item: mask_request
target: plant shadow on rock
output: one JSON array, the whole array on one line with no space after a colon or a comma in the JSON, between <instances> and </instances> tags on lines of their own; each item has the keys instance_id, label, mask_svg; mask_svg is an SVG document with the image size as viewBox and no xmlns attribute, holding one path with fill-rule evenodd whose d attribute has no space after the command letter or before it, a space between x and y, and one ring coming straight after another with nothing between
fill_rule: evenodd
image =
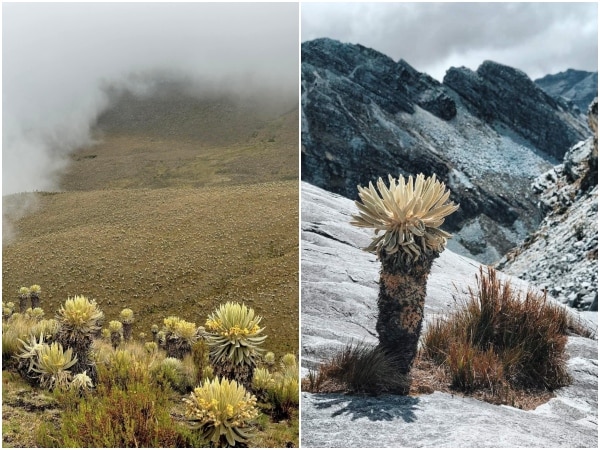
<instances>
[{"instance_id":1,"label":"plant shadow on rock","mask_svg":"<svg viewBox=\"0 0 600 450\"><path fill-rule=\"evenodd\" d=\"M351 420L366 418L372 421L391 421L399 418L408 423L417 421L415 413L419 401L418 397L387 395L376 397L363 396L359 397L355 396L345 396L338 394L319 394L316 399L314 406L317 409L322 409L339 408L330 415L334 417L342 415L347 415L351 416Z\"/></svg>"}]
</instances>

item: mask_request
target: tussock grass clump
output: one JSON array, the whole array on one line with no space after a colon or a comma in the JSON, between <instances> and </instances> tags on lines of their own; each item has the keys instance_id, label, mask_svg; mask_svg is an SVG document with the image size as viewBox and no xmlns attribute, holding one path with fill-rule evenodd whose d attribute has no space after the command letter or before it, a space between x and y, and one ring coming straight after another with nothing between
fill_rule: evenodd
<instances>
[{"instance_id":1,"label":"tussock grass clump","mask_svg":"<svg viewBox=\"0 0 600 450\"><path fill-rule=\"evenodd\" d=\"M2 350L3 364L8 363L12 356L16 356L20 351L20 341L26 340L31 333L37 335L40 333L32 333L32 330L36 323L35 320L21 313L14 313L11 317L2 323Z\"/></svg>"},{"instance_id":2,"label":"tussock grass clump","mask_svg":"<svg viewBox=\"0 0 600 450\"><path fill-rule=\"evenodd\" d=\"M363 343L355 344L351 343L336 352L326 361L320 365L317 371L312 371L304 384L304 389L310 392L340 392L363 393L375 395L387 392L397 392L407 390L408 378L398 372L396 360L380 348Z\"/></svg>"},{"instance_id":3,"label":"tussock grass clump","mask_svg":"<svg viewBox=\"0 0 600 450\"><path fill-rule=\"evenodd\" d=\"M454 387L466 392L478 389L489 389L492 393L503 391L507 387L515 389L539 389L552 390L568 384L570 379L566 369L565 347L567 340L566 334L571 322L565 309L548 301L545 296L528 291L524 296L513 289L509 282L501 282L492 268L486 270L480 269L477 292L470 289L462 307L448 318L438 320L430 326L423 340L423 356L445 367L450 375Z\"/></svg>"}]
</instances>

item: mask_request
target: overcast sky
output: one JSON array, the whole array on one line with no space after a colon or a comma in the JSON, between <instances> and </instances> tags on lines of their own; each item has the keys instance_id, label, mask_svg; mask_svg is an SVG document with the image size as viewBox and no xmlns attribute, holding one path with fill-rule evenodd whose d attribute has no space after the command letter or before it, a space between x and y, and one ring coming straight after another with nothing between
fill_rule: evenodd
<instances>
[{"instance_id":1,"label":"overcast sky","mask_svg":"<svg viewBox=\"0 0 600 450\"><path fill-rule=\"evenodd\" d=\"M103 83L111 83L127 79L130 74L156 70L174 72L206 82L219 83L224 79L238 88L249 90L256 85L277 89L290 86L290 95L297 97L299 4L247 3L242 4L222 3L2 3L3 130L3 194L25 191L54 189L69 152L86 141L91 123L107 104L101 87Z\"/></svg>"},{"instance_id":2,"label":"overcast sky","mask_svg":"<svg viewBox=\"0 0 600 450\"><path fill-rule=\"evenodd\" d=\"M453 66L465 66L474 70L485 60L491 60L521 69L534 79L571 68L597 72L598 60L598 4L594 3L303 3L301 7L301 31L302 41L323 37L333 38L343 42L358 43L375 49L397 60L402 58L418 70L426 73L441 81L447 69Z\"/></svg>"}]
</instances>

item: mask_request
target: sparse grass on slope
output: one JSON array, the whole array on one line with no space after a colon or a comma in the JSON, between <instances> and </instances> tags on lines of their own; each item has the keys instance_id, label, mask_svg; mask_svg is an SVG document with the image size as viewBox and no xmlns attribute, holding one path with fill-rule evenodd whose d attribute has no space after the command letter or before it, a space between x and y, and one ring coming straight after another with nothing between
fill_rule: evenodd
<instances>
[{"instance_id":1,"label":"sparse grass on slope","mask_svg":"<svg viewBox=\"0 0 600 450\"><path fill-rule=\"evenodd\" d=\"M73 154L70 167L60 183L64 190L90 190L112 188L156 188L185 186L198 187L216 185L234 185L298 179L298 106L283 114L272 112L268 114L246 106L221 102L195 101L183 98L168 102L156 99L143 101L130 97L126 97L101 117L96 128L96 143Z\"/></svg>"},{"instance_id":2,"label":"sparse grass on slope","mask_svg":"<svg viewBox=\"0 0 600 450\"><path fill-rule=\"evenodd\" d=\"M161 324L164 317L176 315L202 325L211 311L228 300L244 302L263 317L270 349L278 354L298 351L298 182L289 181L219 188L112 190L39 194L39 207L36 212L15 222L16 239L3 247L3 301L16 301L18 287L35 283L42 286L41 306L50 317L68 296L80 294L96 299L109 321L116 319L123 308L132 308L136 317L132 335L145 332L148 336L153 323Z\"/></svg>"}]
</instances>

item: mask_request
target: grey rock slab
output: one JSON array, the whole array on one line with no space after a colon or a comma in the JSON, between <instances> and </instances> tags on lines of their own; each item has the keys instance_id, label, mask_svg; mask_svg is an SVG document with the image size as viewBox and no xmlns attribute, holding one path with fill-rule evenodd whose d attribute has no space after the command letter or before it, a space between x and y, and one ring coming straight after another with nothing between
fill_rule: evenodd
<instances>
[{"instance_id":1,"label":"grey rock slab","mask_svg":"<svg viewBox=\"0 0 600 450\"><path fill-rule=\"evenodd\" d=\"M346 396L337 394L316 394L302 393L301 405L302 417L302 432L301 444L302 448L321 447L331 448L340 447L363 448L384 447L444 447L451 448L474 447L478 448L543 447L597 447L597 430L593 430L589 425L573 422L567 424L563 417L546 416L509 407L493 405L473 399L439 392L414 398L389 395L377 397Z\"/></svg>"}]
</instances>

